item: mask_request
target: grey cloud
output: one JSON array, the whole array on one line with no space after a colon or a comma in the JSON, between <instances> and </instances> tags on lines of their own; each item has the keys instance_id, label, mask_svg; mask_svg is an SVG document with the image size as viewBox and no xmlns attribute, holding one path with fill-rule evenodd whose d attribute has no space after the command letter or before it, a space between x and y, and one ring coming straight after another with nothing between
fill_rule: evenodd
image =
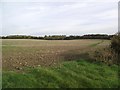
<instances>
[{"instance_id":1,"label":"grey cloud","mask_svg":"<svg viewBox=\"0 0 120 90\"><path fill-rule=\"evenodd\" d=\"M60 3L32 3L34 4L27 2L29 3L4 3L2 9L3 7L4 11L2 14L4 15L3 19L3 35L16 34L24 34L28 35L29 34L33 35L57 34L67 34L65 35L74 34L80 34L78 35L89 33L101 33L114 34L117 30L117 4L115 1L114 3L112 2L99 3L94 0L94 2L87 2L75 3L77 2L71 3L64 2Z\"/></svg>"}]
</instances>

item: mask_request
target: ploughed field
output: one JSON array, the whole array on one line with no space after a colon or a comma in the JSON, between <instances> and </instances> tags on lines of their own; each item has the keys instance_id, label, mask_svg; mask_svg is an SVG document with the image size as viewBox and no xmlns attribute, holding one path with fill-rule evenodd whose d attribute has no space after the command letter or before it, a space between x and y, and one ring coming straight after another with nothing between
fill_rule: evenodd
<instances>
[{"instance_id":1,"label":"ploughed field","mask_svg":"<svg viewBox=\"0 0 120 90\"><path fill-rule=\"evenodd\" d=\"M107 47L105 46L109 45L109 41L105 40L104 41L100 40L35 40L29 39L31 40L19 39L5 39L3 40L2 41L2 60L3 70L15 70L22 69L24 67L30 67L43 66L47 66L58 65L60 62L65 61L75 60L78 59L87 58L87 53L90 52L95 49L98 48Z\"/></svg>"},{"instance_id":2,"label":"ploughed field","mask_svg":"<svg viewBox=\"0 0 120 90\"><path fill-rule=\"evenodd\" d=\"M108 47L108 46L110 42L109 40L80 40L31 40L33 39L28 40L20 39L22 40L16 39L4 39L2 43L2 64L3 68L2 77L2 87L5 88L115 88L119 86L118 80L118 66L116 65L109 66L103 63L98 62L90 61L92 59L90 56L94 50L98 50L103 48Z\"/></svg>"}]
</instances>

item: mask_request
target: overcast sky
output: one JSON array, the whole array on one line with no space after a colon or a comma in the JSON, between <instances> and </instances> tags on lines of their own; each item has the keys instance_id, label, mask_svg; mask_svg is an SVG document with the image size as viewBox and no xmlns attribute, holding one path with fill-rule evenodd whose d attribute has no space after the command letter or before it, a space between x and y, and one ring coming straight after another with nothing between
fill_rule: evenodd
<instances>
[{"instance_id":1,"label":"overcast sky","mask_svg":"<svg viewBox=\"0 0 120 90\"><path fill-rule=\"evenodd\" d=\"M2 16L2 35L48 35L75 35L92 34L90 33L97 34L95 33L104 34L113 34L117 32L118 30L118 3L116 2L112 2L111 0L107 0L110 2L96 2L96 0L92 0L90 3L90 0L84 0L84 2L74 2L30 2L31 0L28 2L29 1L23 2L1 2L0 4L0 8L2 11L0 13ZM104 1L106 0L102 0Z\"/></svg>"}]
</instances>

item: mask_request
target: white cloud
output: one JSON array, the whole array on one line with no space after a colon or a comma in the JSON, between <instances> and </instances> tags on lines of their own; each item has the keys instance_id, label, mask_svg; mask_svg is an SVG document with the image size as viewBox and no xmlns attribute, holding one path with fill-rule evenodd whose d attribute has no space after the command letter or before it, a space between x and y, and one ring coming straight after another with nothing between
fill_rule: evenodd
<instances>
[{"instance_id":1,"label":"white cloud","mask_svg":"<svg viewBox=\"0 0 120 90\"><path fill-rule=\"evenodd\" d=\"M75 3L65 2L59 3L61 2L53 3L4 3L4 10L3 15L4 13L3 29L3 33L4 35L13 34L37 34L35 35L42 34L78 34L95 33L103 33L114 34L117 30L117 3L115 2L100 2L100 3L93 0L90 2L87 0L83 1L85 2Z\"/></svg>"},{"instance_id":2,"label":"white cloud","mask_svg":"<svg viewBox=\"0 0 120 90\"><path fill-rule=\"evenodd\" d=\"M1 0L1 2L118 2L120 0Z\"/></svg>"}]
</instances>

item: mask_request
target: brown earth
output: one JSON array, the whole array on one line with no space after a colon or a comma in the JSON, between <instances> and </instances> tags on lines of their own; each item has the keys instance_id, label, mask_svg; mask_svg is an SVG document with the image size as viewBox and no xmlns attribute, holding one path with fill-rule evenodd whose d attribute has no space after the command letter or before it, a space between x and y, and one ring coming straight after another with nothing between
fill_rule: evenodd
<instances>
[{"instance_id":1,"label":"brown earth","mask_svg":"<svg viewBox=\"0 0 120 90\"><path fill-rule=\"evenodd\" d=\"M8 40L3 40L2 47L2 62L3 70L19 70L23 68L24 67L28 67L43 66L47 66L56 65L60 62L66 60L76 60L82 58L86 58L88 54L92 49L96 49L91 46L100 42L102 41L100 40L48 40L24 40L16 39L14 40L10 39L6 39ZM96 48L102 47L106 47L104 46L109 45L109 41L106 40L100 44Z\"/></svg>"}]
</instances>

